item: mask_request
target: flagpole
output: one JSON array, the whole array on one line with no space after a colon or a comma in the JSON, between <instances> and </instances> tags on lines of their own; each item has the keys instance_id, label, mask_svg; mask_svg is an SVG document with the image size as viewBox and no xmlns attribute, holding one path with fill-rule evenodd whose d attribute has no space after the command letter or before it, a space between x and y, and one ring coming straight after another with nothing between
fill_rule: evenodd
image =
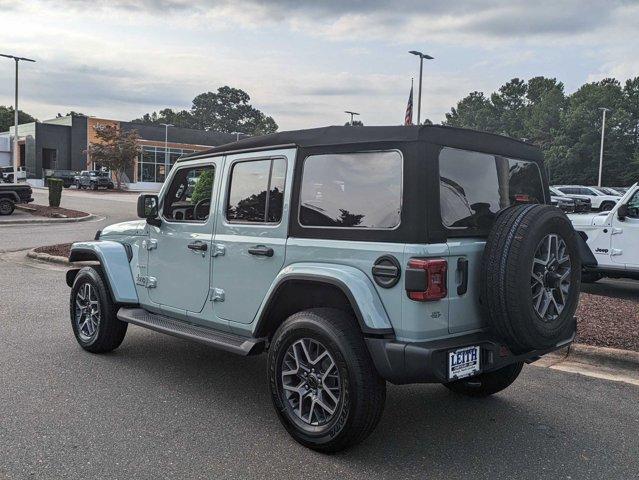
<instances>
[{"instance_id":1,"label":"flagpole","mask_svg":"<svg viewBox=\"0 0 639 480\"><path fill-rule=\"evenodd\" d=\"M414 77L411 77L411 125L413 125L413 109L414 101L413 99L414 95L413 96L414 89L413 91L414 85Z\"/></svg>"}]
</instances>

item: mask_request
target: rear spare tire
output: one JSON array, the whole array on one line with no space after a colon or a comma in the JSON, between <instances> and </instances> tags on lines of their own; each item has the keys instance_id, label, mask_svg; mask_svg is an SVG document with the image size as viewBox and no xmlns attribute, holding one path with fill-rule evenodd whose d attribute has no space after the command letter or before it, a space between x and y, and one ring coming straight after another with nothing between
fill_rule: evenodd
<instances>
[{"instance_id":1,"label":"rear spare tire","mask_svg":"<svg viewBox=\"0 0 639 480\"><path fill-rule=\"evenodd\" d=\"M575 328L574 315L579 300L581 261L578 252L576 233L568 217L557 208L546 205L519 205L505 210L499 215L489 236L483 256L481 274L481 302L485 317L491 329L516 353L550 348L572 337Z\"/></svg>"}]
</instances>

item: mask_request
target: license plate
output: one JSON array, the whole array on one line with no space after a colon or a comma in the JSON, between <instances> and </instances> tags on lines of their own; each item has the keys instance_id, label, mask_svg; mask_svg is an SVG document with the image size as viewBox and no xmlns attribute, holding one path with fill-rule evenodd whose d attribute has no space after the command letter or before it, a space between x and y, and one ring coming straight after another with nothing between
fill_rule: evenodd
<instances>
[{"instance_id":1,"label":"license plate","mask_svg":"<svg viewBox=\"0 0 639 480\"><path fill-rule=\"evenodd\" d=\"M448 356L448 376L450 380L465 378L478 374L480 371L480 346L472 346L458 349L453 351L449 351Z\"/></svg>"}]
</instances>

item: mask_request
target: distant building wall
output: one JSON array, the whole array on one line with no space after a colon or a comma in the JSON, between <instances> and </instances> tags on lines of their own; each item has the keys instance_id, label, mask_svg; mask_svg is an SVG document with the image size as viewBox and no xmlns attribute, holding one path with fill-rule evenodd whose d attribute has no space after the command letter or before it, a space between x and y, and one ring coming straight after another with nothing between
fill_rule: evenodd
<instances>
[{"instance_id":1,"label":"distant building wall","mask_svg":"<svg viewBox=\"0 0 639 480\"><path fill-rule=\"evenodd\" d=\"M44 163L49 162L51 169L80 171L95 167L87 152L90 143L99 143L95 128L100 125L109 125L117 127L124 131L137 130L140 137L141 154L125 173L131 182L141 182L145 185L159 185L166 177L177 159L182 155L235 141L237 136L231 134L175 127L168 127L168 141L165 148L165 127L160 125L148 125L75 115L21 125L19 131L21 158L26 168L29 179L43 179ZM11 152L3 151L0 143L0 165L4 162L11 164ZM6 137L11 137L12 131L0 134L0 142Z\"/></svg>"},{"instance_id":2,"label":"distant building wall","mask_svg":"<svg viewBox=\"0 0 639 480\"><path fill-rule=\"evenodd\" d=\"M7 166L11 165L12 161L11 152L11 137L7 134L3 135L0 135L0 166Z\"/></svg>"},{"instance_id":3,"label":"distant building wall","mask_svg":"<svg viewBox=\"0 0 639 480\"><path fill-rule=\"evenodd\" d=\"M71 130L68 126L46 123L38 123L36 129L35 143L36 155L36 163L35 174L37 178L43 177L43 149L56 150L55 162L48 166L51 169L61 169L66 170L71 169Z\"/></svg>"},{"instance_id":4,"label":"distant building wall","mask_svg":"<svg viewBox=\"0 0 639 480\"><path fill-rule=\"evenodd\" d=\"M88 147L88 118L84 116L72 116L71 133L71 144L70 148L71 162L70 169L80 171L86 169L87 161L87 155L86 151Z\"/></svg>"}]
</instances>

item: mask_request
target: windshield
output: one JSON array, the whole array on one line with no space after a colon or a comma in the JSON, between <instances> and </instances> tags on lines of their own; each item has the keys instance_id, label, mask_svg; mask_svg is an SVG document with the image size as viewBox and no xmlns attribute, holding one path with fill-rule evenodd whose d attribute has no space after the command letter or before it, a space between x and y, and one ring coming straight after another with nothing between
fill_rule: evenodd
<instances>
[{"instance_id":1,"label":"windshield","mask_svg":"<svg viewBox=\"0 0 639 480\"><path fill-rule=\"evenodd\" d=\"M486 234L491 227L498 212L512 205L534 203L545 203L544 186L540 169L535 162L445 147L441 150L439 158L440 178L440 208L443 225L452 230L463 230L467 234Z\"/></svg>"}]
</instances>

